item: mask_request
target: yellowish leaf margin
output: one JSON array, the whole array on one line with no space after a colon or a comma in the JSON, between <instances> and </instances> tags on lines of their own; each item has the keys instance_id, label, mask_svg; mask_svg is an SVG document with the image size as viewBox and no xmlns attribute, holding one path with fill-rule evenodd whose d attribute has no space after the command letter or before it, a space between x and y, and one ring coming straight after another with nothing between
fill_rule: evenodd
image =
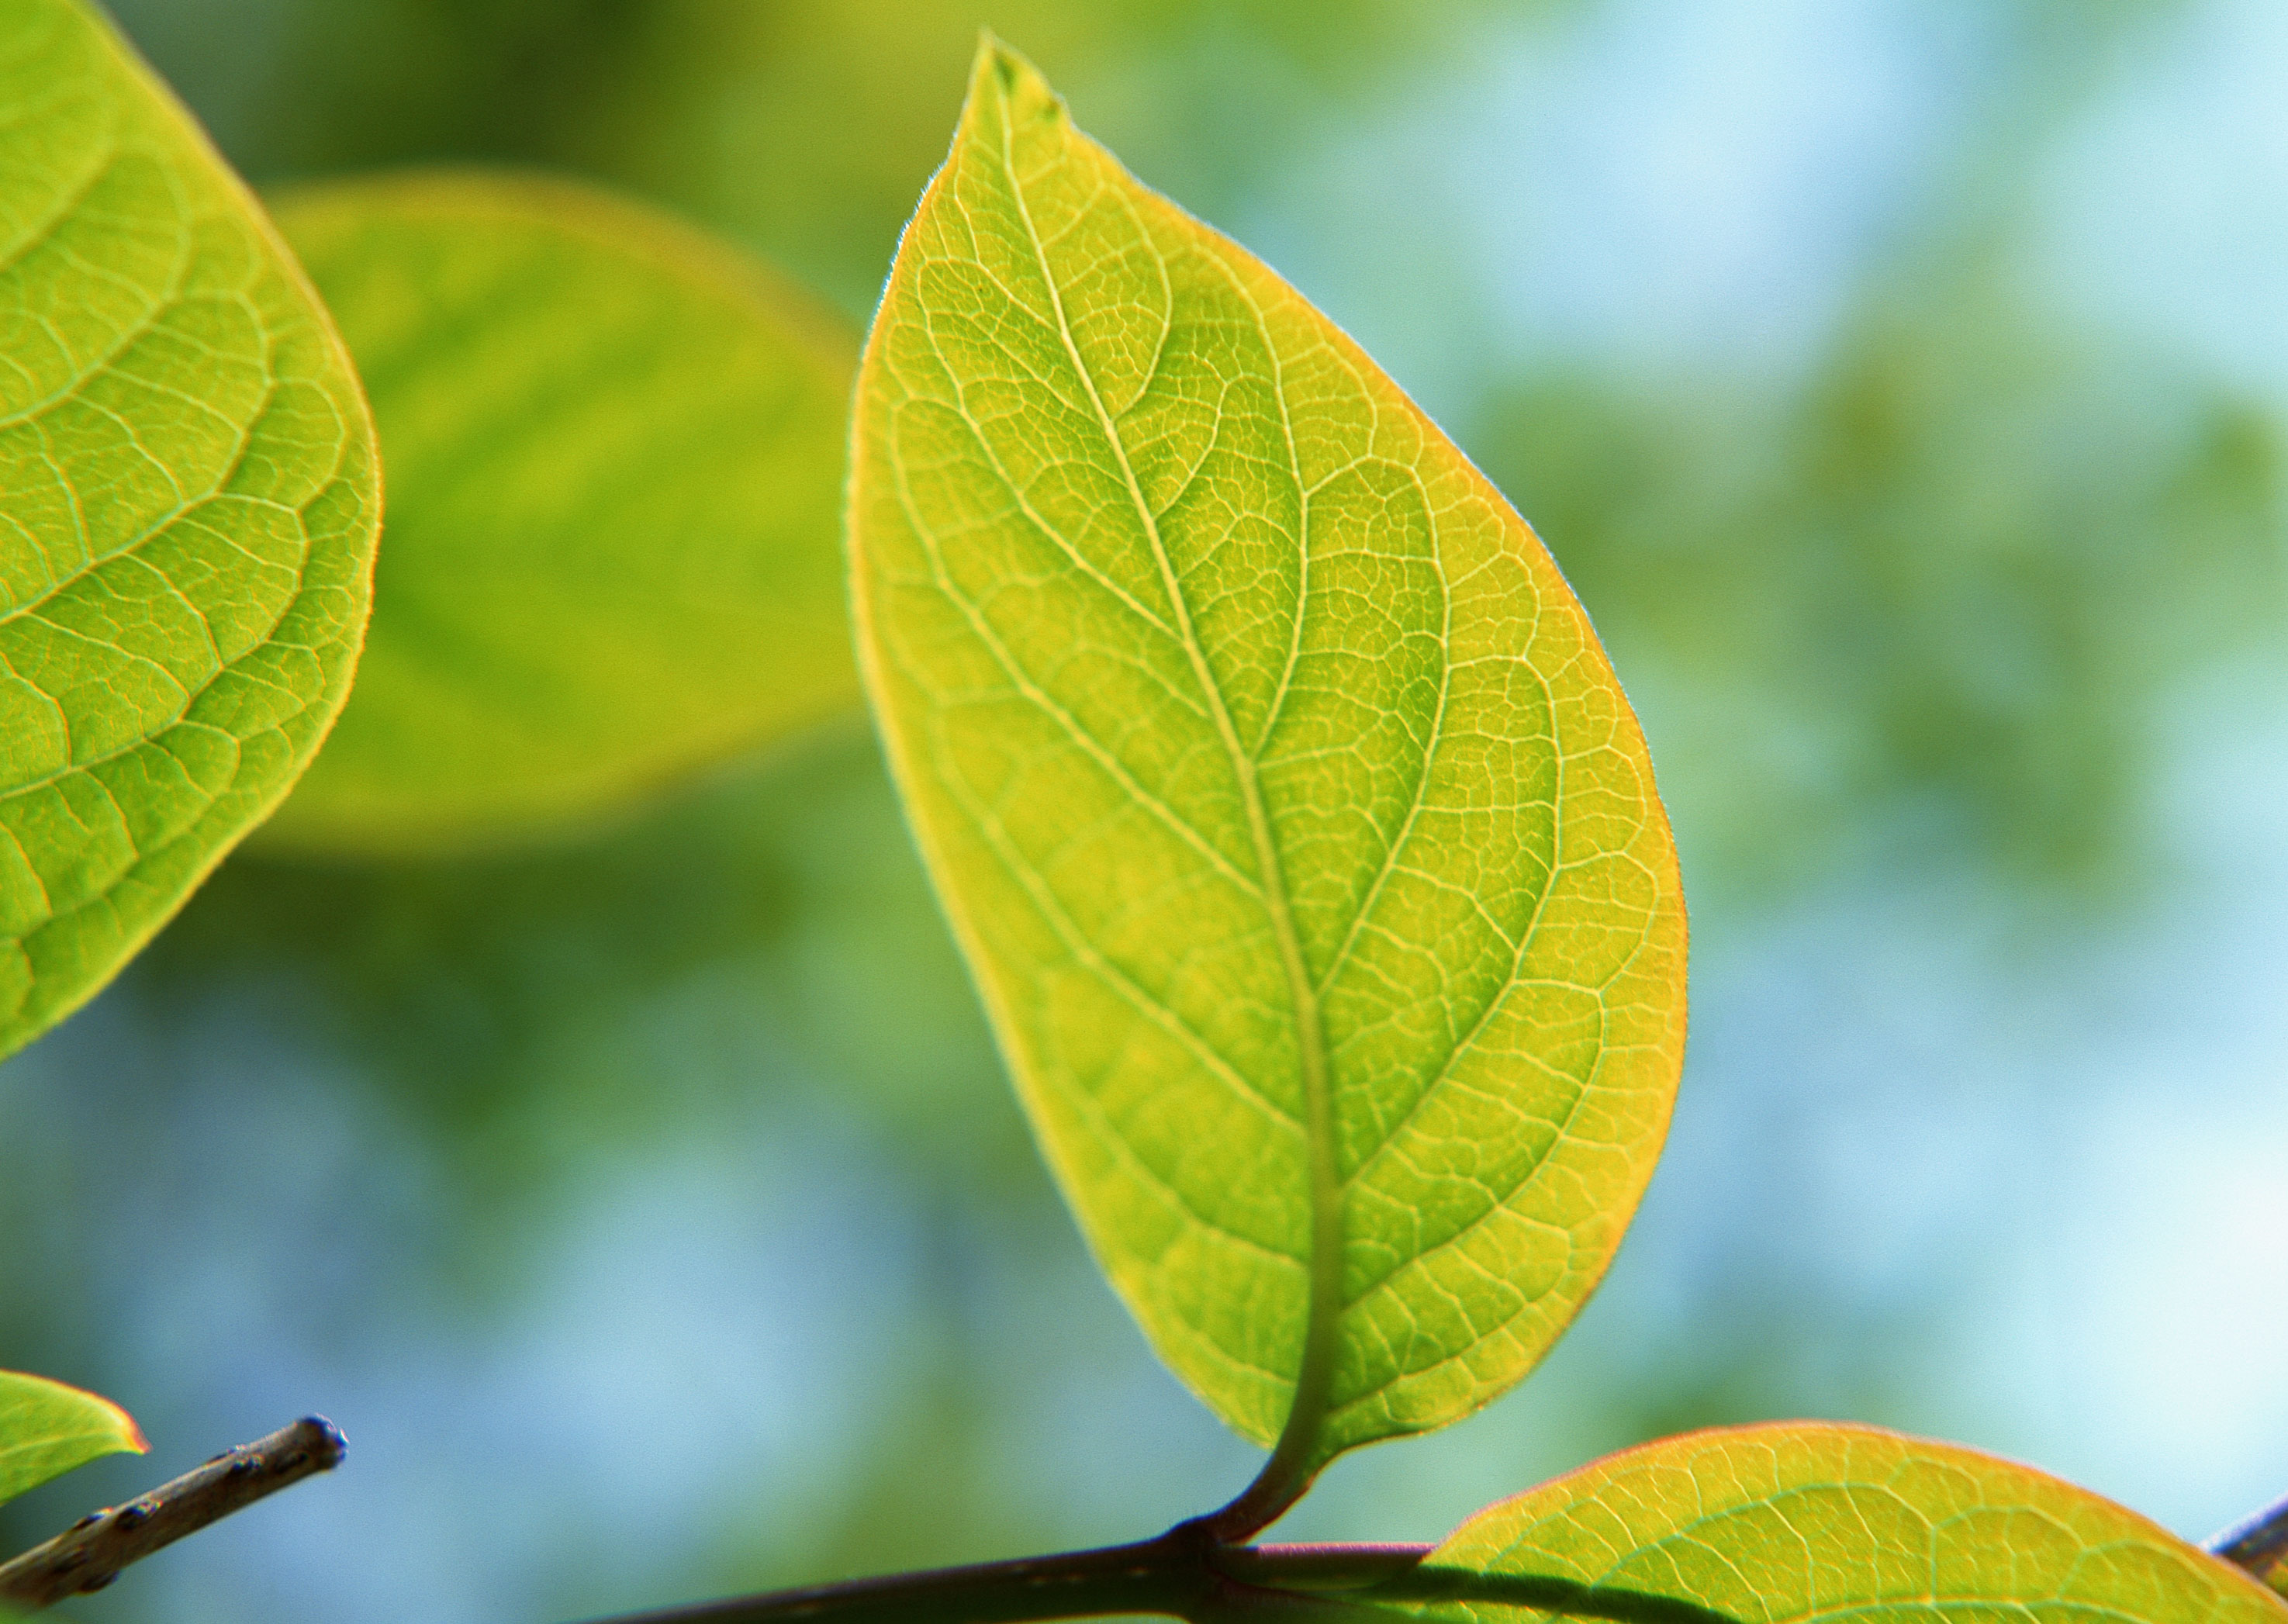
<instances>
[{"instance_id":1,"label":"yellowish leaf margin","mask_svg":"<svg viewBox=\"0 0 2288 1624\"><path fill-rule=\"evenodd\" d=\"M1974 1449L1860 1425L1792 1422L1694 1432L1627 1450L1490 1508L1467 1520L1424 1560L1424 1576L1528 1575L1689 1603L1752 1624L1806 1621L1852 1613L2006 1609L2039 1617L2139 1620L2142 1624L2281 1624L2288 1604L2254 1578L2125 1507L2042 1471ZM1424 1617L1512 1619L1534 1609L1487 1600L1449 1600L1421 1606Z\"/></svg>"}]
</instances>

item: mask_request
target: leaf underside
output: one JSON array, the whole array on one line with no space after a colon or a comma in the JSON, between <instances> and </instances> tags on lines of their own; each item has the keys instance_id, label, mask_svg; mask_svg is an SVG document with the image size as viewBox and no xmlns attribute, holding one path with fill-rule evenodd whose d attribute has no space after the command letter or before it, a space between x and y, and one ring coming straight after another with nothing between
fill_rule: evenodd
<instances>
[{"instance_id":1,"label":"leaf underside","mask_svg":"<svg viewBox=\"0 0 2288 1624\"><path fill-rule=\"evenodd\" d=\"M1509 1388L1540 1358L1599 1279L1638 1200L1665 1130L1682 1050L1686 928L1671 840L1637 725L1585 616L1536 537L1502 497L1360 349L1257 259L1127 175L1023 61L988 42L950 155L908 227L860 368L850 517L862 664L917 837L973 970L1035 1130L1100 1262L1163 1358L1227 1423L1308 1471L1347 1447L1454 1421Z\"/></svg>"},{"instance_id":2,"label":"leaf underside","mask_svg":"<svg viewBox=\"0 0 2288 1624\"><path fill-rule=\"evenodd\" d=\"M2070 1624L2282 1624L2288 1608L2247 1575L2112 1501L2036 1470L1971 1450L1861 1427L1795 1422L1690 1434L1628 1451L1487 1509L1468 1520L1426 1559L1417 1583L1449 1582L1458 1594L1496 1595L1501 1580L1570 1583L1605 1599L1600 1616L1623 1616L1609 1604L1624 1596L1683 1603L1749 1624L2006 1620ZM1500 1621L1556 1610L1490 1599L1383 1604L1428 1619Z\"/></svg>"},{"instance_id":3,"label":"leaf underside","mask_svg":"<svg viewBox=\"0 0 2288 1624\"><path fill-rule=\"evenodd\" d=\"M0 1504L91 1461L112 1453L143 1453L147 1446L133 1421L115 1405L94 1395L42 1378L0 1370Z\"/></svg>"},{"instance_id":4,"label":"leaf underside","mask_svg":"<svg viewBox=\"0 0 2288 1624\"><path fill-rule=\"evenodd\" d=\"M712 762L856 704L838 538L847 395L856 343L838 321L748 257L652 210L580 185L535 177L451 171L306 186L273 200L280 223L333 310L366 381L388 465L389 506L370 635L356 691L322 756L264 836L265 844L359 854L505 844L595 817Z\"/></svg>"},{"instance_id":5,"label":"leaf underside","mask_svg":"<svg viewBox=\"0 0 2288 1624\"><path fill-rule=\"evenodd\" d=\"M0 1054L17 1049L91 996L170 915L216 862L282 796L314 751L347 689L365 623L378 495L370 429L351 368L327 320L258 207L148 70L77 0L18 0L0 36Z\"/></svg>"}]
</instances>

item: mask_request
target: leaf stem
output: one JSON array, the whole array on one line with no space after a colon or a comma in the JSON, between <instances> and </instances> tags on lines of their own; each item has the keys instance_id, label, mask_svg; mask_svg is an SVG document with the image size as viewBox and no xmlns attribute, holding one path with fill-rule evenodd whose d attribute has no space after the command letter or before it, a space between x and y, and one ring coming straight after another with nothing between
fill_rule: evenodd
<instances>
[{"instance_id":1,"label":"leaf stem","mask_svg":"<svg viewBox=\"0 0 2288 1624\"><path fill-rule=\"evenodd\" d=\"M120 1507L97 1512L58 1536L0 1566L0 1603L20 1611L37 1611L74 1595L93 1592L108 1585L124 1567L282 1488L339 1464L346 1452L345 1439L330 1421L309 1416L251 1444L239 1446Z\"/></svg>"}]
</instances>

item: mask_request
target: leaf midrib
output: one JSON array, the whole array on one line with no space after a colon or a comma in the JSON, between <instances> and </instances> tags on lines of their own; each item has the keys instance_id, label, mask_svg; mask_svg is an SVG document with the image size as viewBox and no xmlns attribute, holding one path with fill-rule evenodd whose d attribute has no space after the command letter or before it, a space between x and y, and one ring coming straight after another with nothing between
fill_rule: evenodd
<instances>
[{"instance_id":1,"label":"leaf midrib","mask_svg":"<svg viewBox=\"0 0 2288 1624\"><path fill-rule=\"evenodd\" d=\"M68 1432L52 1433L0 1445L0 1463L27 1457L67 1450L83 1444L108 1442L110 1434L91 1427Z\"/></svg>"},{"instance_id":2,"label":"leaf midrib","mask_svg":"<svg viewBox=\"0 0 2288 1624\"><path fill-rule=\"evenodd\" d=\"M1058 336L1109 446L1148 540L1176 622L1180 643L1200 687L1242 796L1260 872L1260 891L1289 986L1303 1093L1311 1223L1305 1337L1290 1411L1257 1485L1283 1500L1307 1477L1331 1389L1341 1304L1342 1192L1335 1163L1331 1100L1323 1016L1297 934L1281 861L1252 759L1243 746L1200 644L1159 527L1112 418L1077 348L1041 234L1035 225L1014 162L1013 107L997 79L1002 168L1054 314ZM1296 610L1299 624L1306 606L1299 592Z\"/></svg>"}]
</instances>

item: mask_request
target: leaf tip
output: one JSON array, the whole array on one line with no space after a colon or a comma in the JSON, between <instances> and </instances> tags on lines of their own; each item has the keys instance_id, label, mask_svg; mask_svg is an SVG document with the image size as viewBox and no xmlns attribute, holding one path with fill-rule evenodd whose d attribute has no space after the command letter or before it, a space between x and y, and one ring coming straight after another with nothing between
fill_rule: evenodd
<instances>
[{"instance_id":1,"label":"leaf tip","mask_svg":"<svg viewBox=\"0 0 2288 1624\"><path fill-rule=\"evenodd\" d=\"M70 1389L72 1394L83 1400L102 1416L109 1430L110 1438L115 1446L106 1453L147 1454L150 1449L148 1439L133 1416L122 1406L109 1399L86 1390Z\"/></svg>"},{"instance_id":2,"label":"leaf tip","mask_svg":"<svg viewBox=\"0 0 2288 1624\"><path fill-rule=\"evenodd\" d=\"M1024 56L1009 46L988 28L980 29L979 44L971 78L970 100L973 109L982 103L985 92L991 91L1012 124L1061 120L1066 115L1065 104L1036 67Z\"/></svg>"}]
</instances>

